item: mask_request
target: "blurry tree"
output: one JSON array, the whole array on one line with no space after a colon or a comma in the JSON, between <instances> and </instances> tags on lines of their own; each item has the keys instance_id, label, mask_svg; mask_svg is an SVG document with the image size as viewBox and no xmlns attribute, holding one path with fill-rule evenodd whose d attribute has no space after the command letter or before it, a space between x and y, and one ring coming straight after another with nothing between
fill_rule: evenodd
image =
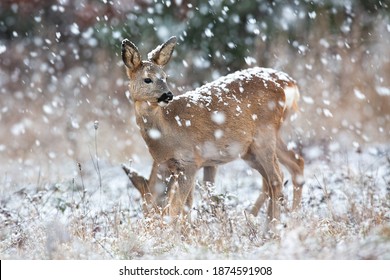
<instances>
[{"instance_id":1,"label":"blurry tree","mask_svg":"<svg viewBox=\"0 0 390 280\"><path fill-rule=\"evenodd\" d=\"M359 28L362 36L354 39L363 42L369 41L376 16L390 17L389 4L381 0L361 0L339 1L334 0L298 1L266 0L249 1L231 0L190 1L186 0L175 1L167 0L163 1L139 0L126 1L100 0L8 0L0 2L0 40L30 39L31 41L38 36L56 41L70 43L74 49L80 49L78 53L88 59L91 53L86 49L106 47L111 48L113 55L117 54L121 38L128 37L135 42L142 42L148 47L158 43L172 35L180 36L180 47L178 51L181 58L184 52L195 52L199 61L195 66L202 64L209 65L224 72L240 68L256 54L257 64L268 66L272 42L282 37L291 48L296 50L299 42L304 44L310 33L325 32L329 30L336 35L344 34L347 38L353 26ZM326 17L326 23L318 23L318 19ZM260 45L261 53L255 51Z\"/></svg>"},{"instance_id":2,"label":"blurry tree","mask_svg":"<svg viewBox=\"0 0 390 280\"><path fill-rule=\"evenodd\" d=\"M363 123L376 116L378 128L385 132L390 119L388 96L390 92L390 59L387 45L390 41L390 9L388 0L306 0L302 1L266 0L247 1L229 0L190 1L186 0L131 0L127 1L107 0L6 0L0 2L0 84L2 94L14 94L18 85L25 85L28 89L22 93L30 98L46 93L59 92L68 108L68 99L81 103L80 96L84 91L93 94L102 90L123 93L125 75L120 63L120 43L123 38L128 38L137 44L143 54L175 34L179 39L174 58L169 68L173 83L179 91L196 86L238 69L256 65L284 70L297 79L302 89L304 103L315 106L304 108L310 117L304 125L313 128L307 136L331 137L328 129L320 124L323 118L335 118L334 133L338 132L340 128L353 130L360 137L367 138L362 131ZM331 111L337 106L350 109L351 116L357 121L353 124L346 120L348 110ZM356 116L356 111L364 112ZM120 71L121 75L112 71Z\"/></svg>"}]
</instances>

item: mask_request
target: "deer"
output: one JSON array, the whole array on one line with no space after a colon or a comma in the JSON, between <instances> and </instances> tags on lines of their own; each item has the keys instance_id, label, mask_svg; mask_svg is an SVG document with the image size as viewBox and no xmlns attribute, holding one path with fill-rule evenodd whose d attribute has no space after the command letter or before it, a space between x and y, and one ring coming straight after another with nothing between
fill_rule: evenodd
<instances>
[{"instance_id":1,"label":"deer","mask_svg":"<svg viewBox=\"0 0 390 280\"><path fill-rule=\"evenodd\" d=\"M158 167L169 175L167 186L167 204L163 212L175 221L182 217L186 217L192 206L196 172L201 168L205 168L214 173L216 166L238 159L242 159L263 176L263 191L257 200L252 211L255 215L263 203L269 197L267 212L267 225L276 225L280 220L280 214L284 199L282 191L283 178L279 164L280 159L297 174L303 174L303 159L287 149L280 136L280 129L288 109L297 107L299 92L297 84L290 76L283 72L268 68L255 67L235 72L206 84L195 90L176 96L170 91L167 81L167 75L163 69L171 59L177 41L176 37L172 37L148 54L147 60L142 60L140 52L134 43L127 39L122 40L122 58L129 80L129 91L134 104L136 123L154 161L150 179L155 181ZM300 204L302 188L298 179L294 191L294 206ZM146 186L152 186L154 182L145 182Z\"/></svg>"},{"instance_id":2,"label":"deer","mask_svg":"<svg viewBox=\"0 0 390 280\"><path fill-rule=\"evenodd\" d=\"M160 212L165 206L166 198L165 200L166 179L169 178L170 174L165 173L156 162L153 162L152 169L148 180L126 164L122 164L122 168L130 180L133 186L137 189L141 196L144 217L152 213ZM291 209L292 212L297 210L301 206L304 166L304 160L302 156L287 148L283 141L277 141L277 155L281 164L286 167L288 171L292 174L293 192L293 203ZM269 194L266 182L263 177L263 188L261 194L260 194L250 212L251 215L256 216L264 204L269 198ZM217 172L217 166L207 166L203 168L203 182L206 186L215 184L215 179Z\"/></svg>"}]
</instances>

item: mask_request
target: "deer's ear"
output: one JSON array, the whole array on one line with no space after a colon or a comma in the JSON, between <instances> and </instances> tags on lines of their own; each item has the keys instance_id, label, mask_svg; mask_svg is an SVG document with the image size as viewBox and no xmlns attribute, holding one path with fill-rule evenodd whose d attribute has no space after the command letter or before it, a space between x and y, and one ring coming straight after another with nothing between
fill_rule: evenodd
<instances>
[{"instance_id":1,"label":"deer's ear","mask_svg":"<svg viewBox=\"0 0 390 280\"><path fill-rule=\"evenodd\" d=\"M148 59L156 64L161 66L165 66L169 61L172 55L177 40L175 36L172 36L168 41L163 44L159 46L148 54Z\"/></svg>"},{"instance_id":2,"label":"deer's ear","mask_svg":"<svg viewBox=\"0 0 390 280\"><path fill-rule=\"evenodd\" d=\"M131 71L133 71L140 66L141 62L141 56L139 52L137 47L130 41L128 39L124 39L122 42L122 59L127 68Z\"/></svg>"}]
</instances>

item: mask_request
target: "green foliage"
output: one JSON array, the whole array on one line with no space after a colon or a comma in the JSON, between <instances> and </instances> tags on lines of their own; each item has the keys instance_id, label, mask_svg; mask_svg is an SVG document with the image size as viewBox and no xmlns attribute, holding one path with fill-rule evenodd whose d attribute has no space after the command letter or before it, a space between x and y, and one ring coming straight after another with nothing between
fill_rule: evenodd
<instances>
[{"instance_id":1,"label":"green foliage","mask_svg":"<svg viewBox=\"0 0 390 280\"><path fill-rule=\"evenodd\" d=\"M54 33L62 35L58 42L72 42L84 48L110 48L114 53L118 52L121 39L126 37L135 42L142 42L147 46L153 46L173 35L179 36L181 45L179 55L190 50L197 52L202 59L216 68L225 68L233 70L245 64L244 58L252 53L256 42L267 45L281 36L287 37L288 42L301 39L316 26L320 17L327 18L329 29L336 33L347 32L348 28L340 30L340 26L354 19L357 14L365 13L374 16L380 14L389 17L390 9L386 1L370 0L358 0L343 4L335 0L312 1L289 1L288 6L285 1L276 0L238 1L233 0L193 1L184 1L178 6L175 1L156 1L152 4L139 0L133 7L124 7L114 1L70 1L62 6L55 0L29 2L13 0L0 4L0 38L8 40L17 37L33 37L37 35L53 36ZM372 24L370 20L358 23L361 28L370 29ZM79 33L71 30L76 27L79 29Z\"/></svg>"}]
</instances>

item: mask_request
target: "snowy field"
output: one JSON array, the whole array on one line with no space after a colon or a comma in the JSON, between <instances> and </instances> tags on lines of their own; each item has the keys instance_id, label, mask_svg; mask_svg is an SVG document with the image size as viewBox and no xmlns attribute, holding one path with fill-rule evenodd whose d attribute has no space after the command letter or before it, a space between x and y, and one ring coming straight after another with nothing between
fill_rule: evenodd
<instances>
[{"instance_id":1,"label":"snowy field","mask_svg":"<svg viewBox=\"0 0 390 280\"><path fill-rule=\"evenodd\" d=\"M310 160L306 166L302 209L292 214L284 214L280 237L275 239L265 238L263 234L265 216L264 209L256 219L245 213L259 195L261 178L250 170L243 162L237 161L220 167L215 188L209 189L197 183L192 228L186 236L167 226L161 218L143 218L139 194L130 184L119 166L103 162L92 161L81 168L76 176L52 181L38 181L25 185L19 185L15 179L3 178L6 187L1 189L0 230L1 237L0 254L3 259L203 259L390 259L390 253L390 146L371 146L361 152L349 151L328 154L328 158ZM284 192L290 202L292 198L292 187L286 174L287 181ZM141 171L147 175L149 163ZM99 163L99 170L93 167Z\"/></svg>"}]
</instances>

